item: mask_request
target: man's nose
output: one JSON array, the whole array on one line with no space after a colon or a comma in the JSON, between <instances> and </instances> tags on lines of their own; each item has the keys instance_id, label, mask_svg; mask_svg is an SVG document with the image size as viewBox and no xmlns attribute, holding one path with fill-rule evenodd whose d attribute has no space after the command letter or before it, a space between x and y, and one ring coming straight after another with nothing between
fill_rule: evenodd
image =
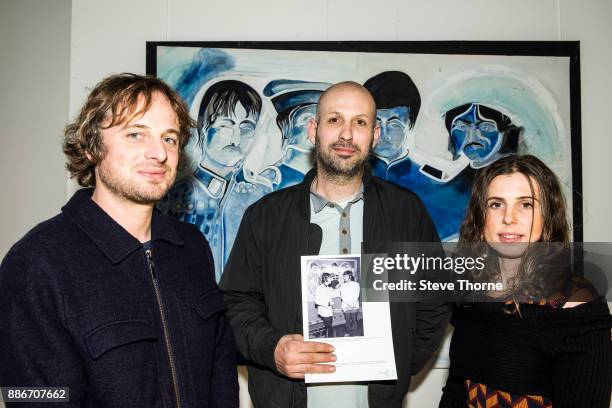
<instances>
[{"instance_id":1,"label":"man's nose","mask_svg":"<svg viewBox=\"0 0 612 408\"><path fill-rule=\"evenodd\" d=\"M147 149L145 153L145 158L155 160L161 163L165 162L167 158L167 154L166 147L163 142L161 138L151 138L148 144Z\"/></svg>"},{"instance_id":2,"label":"man's nose","mask_svg":"<svg viewBox=\"0 0 612 408\"><path fill-rule=\"evenodd\" d=\"M241 140L241 132L239 126L236 126L231 129L232 132L230 138L230 144L237 146L240 144Z\"/></svg>"},{"instance_id":3,"label":"man's nose","mask_svg":"<svg viewBox=\"0 0 612 408\"><path fill-rule=\"evenodd\" d=\"M343 140L349 141L353 139L353 136L352 131L353 133L352 123L348 122L346 122L343 126L340 133L339 138Z\"/></svg>"},{"instance_id":4,"label":"man's nose","mask_svg":"<svg viewBox=\"0 0 612 408\"><path fill-rule=\"evenodd\" d=\"M379 121L380 131L380 135L379 139L382 140L387 140L388 138L389 132L386 123L380 122Z\"/></svg>"},{"instance_id":5,"label":"man's nose","mask_svg":"<svg viewBox=\"0 0 612 408\"><path fill-rule=\"evenodd\" d=\"M472 143L477 141L478 139L478 129L474 126L471 125L467 127L466 134L466 142L468 143Z\"/></svg>"}]
</instances>

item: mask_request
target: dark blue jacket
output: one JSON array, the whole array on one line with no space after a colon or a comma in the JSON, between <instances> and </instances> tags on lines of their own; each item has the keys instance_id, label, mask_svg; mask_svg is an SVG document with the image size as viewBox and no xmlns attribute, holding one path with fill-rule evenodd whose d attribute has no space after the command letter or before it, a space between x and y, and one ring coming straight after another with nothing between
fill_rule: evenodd
<instances>
[{"instance_id":1,"label":"dark blue jacket","mask_svg":"<svg viewBox=\"0 0 612 408\"><path fill-rule=\"evenodd\" d=\"M141 244L92 201L90 190L79 190L57 216L37 226L13 247L3 261L0 270L0 385L5 386L69 386L71 404L59 404L60 407L238 407L238 388L232 335L224 313L225 306L215 280L211 254L205 239L195 227L155 212L152 219L152 248L148 257Z\"/></svg>"}]
</instances>

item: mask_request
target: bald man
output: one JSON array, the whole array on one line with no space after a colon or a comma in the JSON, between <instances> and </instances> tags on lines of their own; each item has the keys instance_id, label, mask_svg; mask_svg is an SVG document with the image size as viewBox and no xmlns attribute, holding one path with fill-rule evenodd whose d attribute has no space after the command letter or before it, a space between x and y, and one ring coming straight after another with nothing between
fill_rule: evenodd
<instances>
[{"instance_id":1,"label":"bald man","mask_svg":"<svg viewBox=\"0 0 612 408\"><path fill-rule=\"evenodd\" d=\"M410 376L420 370L435 350L443 334L449 315L447 304L424 307L414 303L391 303L390 307L398 380L381 383L306 386L303 380L306 373L331 373L335 371L333 346L320 342L305 342L302 335L300 272L300 256L305 255L330 255L360 253L360 242L437 242L438 237L430 218L420 200L411 192L371 176L366 166L369 153L378 141L380 129L376 123L376 105L370 93L362 86L353 82L344 82L331 86L321 95L315 118L308 122L308 138L315 146L316 164L300 184L270 194L248 208L244 216L220 284L225 293L226 305L239 350L252 364L249 368L249 392L255 407L386 408L400 407L409 386Z\"/></svg>"}]
</instances>

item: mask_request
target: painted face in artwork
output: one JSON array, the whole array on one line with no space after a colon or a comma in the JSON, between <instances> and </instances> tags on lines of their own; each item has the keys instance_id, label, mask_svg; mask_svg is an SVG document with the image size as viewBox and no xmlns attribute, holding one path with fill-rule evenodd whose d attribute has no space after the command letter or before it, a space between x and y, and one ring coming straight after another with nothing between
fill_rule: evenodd
<instances>
[{"instance_id":1,"label":"painted face in artwork","mask_svg":"<svg viewBox=\"0 0 612 408\"><path fill-rule=\"evenodd\" d=\"M388 109L378 109L376 120L380 127L381 131L379 142L373 150L374 154L382 158L390 160L394 160L400 157L406 137L406 128L408 127L410 107L398 106Z\"/></svg>"},{"instance_id":2,"label":"painted face in artwork","mask_svg":"<svg viewBox=\"0 0 612 408\"><path fill-rule=\"evenodd\" d=\"M301 106L290 114L291 126L290 130L286 131L289 133L285 136L287 139L287 144L295 149L305 152L307 152L314 149L314 145L308 140L308 121L316 116L316 104Z\"/></svg>"},{"instance_id":3,"label":"painted face in artwork","mask_svg":"<svg viewBox=\"0 0 612 408\"><path fill-rule=\"evenodd\" d=\"M453 142L457 147L457 151L462 153L474 162L486 161L488 159L499 150L502 140L502 135L495 121L484 116L480 113L479 104L471 104L468 110L454 118L451 124L450 135Z\"/></svg>"},{"instance_id":4,"label":"painted face in artwork","mask_svg":"<svg viewBox=\"0 0 612 408\"><path fill-rule=\"evenodd\" d=\"M238 101L233 111L227 116L221 115L217 116L211 125L207 133L205 148L205 154L216 162L223 166L231 167L243 161L252 146L253 142L258 115L249 113L241 103Z\"/></svg>"}]
</instances>

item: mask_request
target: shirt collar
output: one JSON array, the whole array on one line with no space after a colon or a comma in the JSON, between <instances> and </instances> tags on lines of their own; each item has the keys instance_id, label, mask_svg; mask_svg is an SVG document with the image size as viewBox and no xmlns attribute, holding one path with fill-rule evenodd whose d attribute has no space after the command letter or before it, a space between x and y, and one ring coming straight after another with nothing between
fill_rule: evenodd
<instances>
[{"instance_id":1,"label":"shirt collar","mask_svg":"<svg viewBox=\"0 0 612 408\"><path fill-rule=\"evenodd\" d=\"M330 201L325 198L314 191L311 185L310 194L310 198L312 203L312 207L315 213L318 213L323 210L328 203L337 204ZM363 195L364 187L362 183L358 192L353 199L348 202L351 204L357 203L356 202L363 199Z\"/></svg>"}]
</instances>

